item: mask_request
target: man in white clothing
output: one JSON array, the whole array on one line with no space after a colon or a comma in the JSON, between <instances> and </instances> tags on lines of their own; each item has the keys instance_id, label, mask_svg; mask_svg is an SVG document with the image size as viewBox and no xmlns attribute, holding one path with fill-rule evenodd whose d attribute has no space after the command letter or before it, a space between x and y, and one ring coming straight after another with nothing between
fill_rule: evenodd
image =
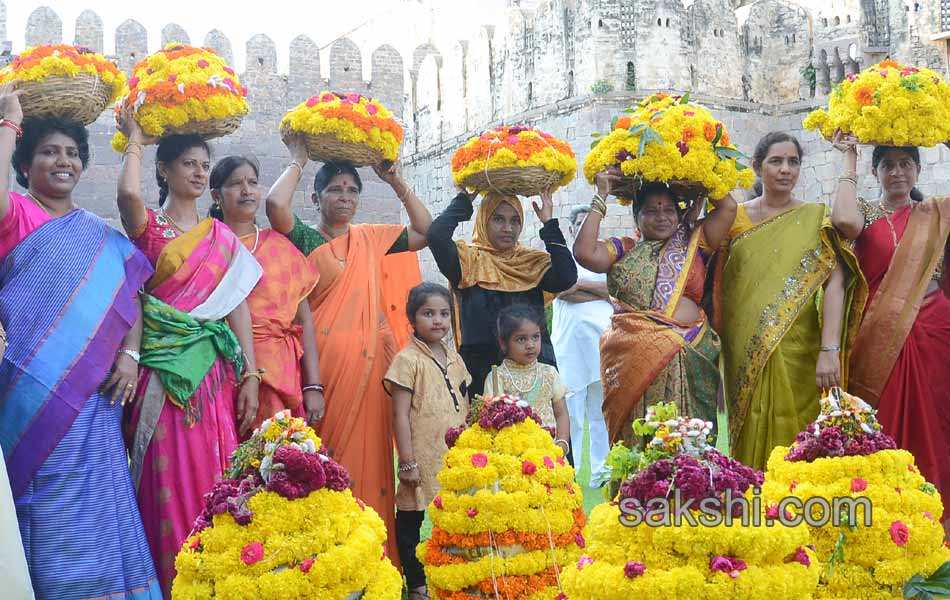
<instances>
[{"instance_id":1,"label":"man in white clothing","mask_svg":"<svg viewBox=\"0 0 950 600\"><path fill-rule=\"evenodd\" d=\"M606 275L592 272L577 264L577 283L570 289L559 294L553 303L552 340L561 377L570 391L566 399L571 425L571 437L576 466L580 467L585 418L589 423L591 480L589 485L596 488L609 480L609 473L604 464L609 448L609 439L602 409L604 396L601 381L599 343L601 335L609 325L613 309L607 292ZM587 206L577 206L571 212L569 230L573 239L590 210Z\"/></svg>"}]
</instances>

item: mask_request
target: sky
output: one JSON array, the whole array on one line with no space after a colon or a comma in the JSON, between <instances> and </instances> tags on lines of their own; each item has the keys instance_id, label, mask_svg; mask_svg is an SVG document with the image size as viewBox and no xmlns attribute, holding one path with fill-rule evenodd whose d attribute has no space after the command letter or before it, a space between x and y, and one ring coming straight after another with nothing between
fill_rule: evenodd
<instances>
[{"instance_id":1,"label":"sky","mask_svg":"<svg viewBox=\"0 0 950 600\"><path fill-rule=\"evenodd\" d=\"M55 11L63 21L63 42L73 42L76 19L83 10L94 10L103 21L105 53L114 54L114 31L127 18L133 18L147 28L149 52L158 51L161 40L161 29L172 21L184 28L193 44L201 44L208 30L219 29L231 40L237 70L244 70L245 42L257 33L265 33L275 42L278 55L278 70L286 74L288 67L288 50L291 40L300 34L306 34L322 48L355 28L362 31L382 27L407 11L425 14L431 4L439 14L438 34L465 39L473 24L491 22L503 14L504 0L263 0L232 2L213 0L162 0L158 2L134 2L111 0L0 0L7 9L7 37L12 43L15 54L24 48L24 34L28 17L38 7L47 6ZM429 23L419 23L419 27L429 29ZM329 53L323 52L322 57L325 62Z\"/></svg>"}]
</instances>

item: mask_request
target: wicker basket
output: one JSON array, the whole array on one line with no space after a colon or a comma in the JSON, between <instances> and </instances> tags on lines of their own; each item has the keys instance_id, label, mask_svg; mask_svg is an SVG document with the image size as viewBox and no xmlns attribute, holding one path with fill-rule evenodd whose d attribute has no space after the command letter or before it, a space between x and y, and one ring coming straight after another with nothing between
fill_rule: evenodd
<instances>
[{"instance_id":1,"label":"wicker basket","mask_svg":"<svg viewBox=\"0 0 950 600\"><path fill-rule=\"evenodd\" d=\"M704 186L694 181L679 179L676 179L666 182L676 198L683 200L690 204L699 198L707 196L708 192ZM643 184L643 180L636 176L630 177L623 177L619 185L612 190L611 194L631 201L635 199L637 193Z\"/></svg>"},{"instance_id":2,"label":"wicker basket","mask_svg":"<svg viewBox=\"0 0 950 600\"><path fill-rule=\"evenodd\" d=\"M19 98L24 115L39 117L54 116L79 122L86 126L92 124L109 104L113 89L97 76L86 73L80 73L73 77L51 76L39 81L24 81L18 86L23 91Z\"/></svg>"},{"instance_id":3,"label":"wicker basket","mask_svg":"<svg viewBox=\"0 0 950 600\"><path fill-rule=\"evenodd\" d=\"M358 167L378 165L382 163L384 159L382 153L364 144L358 144L340 141L334 134L323 134L315 135L303 133L310 159L319 162L346 162Z\"/></svg>"},{"instance_id":4,"label":"wicker basket","mask_svg":"<svg viewBox=\"0 0 950 600\"><path fill-rule=\"evenodd\" d=\"M561 174L547 170L539 166L531 166L529 167L508 167L476 172L469 176L462 182L464 187L481 192L494 192L507 195L530 196L537 196L545 189L558 183L561 178Z\"/></svg>"},{"instance_id":5,"label":"wicker basket","mask_svg":"<svg viewBox=\"0 0 950 600\"><path fill-rule=\"evenodd\" d=\"M220 119L214 119L199 121L190 121L180 126L168 126L164 135L197 135L207 140L225 136L236 131L239 127L244 115L233 115Z\"/></svg>"}]
</instances>

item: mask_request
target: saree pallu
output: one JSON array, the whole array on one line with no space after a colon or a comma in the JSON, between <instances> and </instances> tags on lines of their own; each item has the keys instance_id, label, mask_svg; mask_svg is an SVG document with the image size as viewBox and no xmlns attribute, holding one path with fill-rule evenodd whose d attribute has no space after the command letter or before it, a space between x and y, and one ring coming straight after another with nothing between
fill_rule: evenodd
<instances>
[{"instance_id":1,"label":"saree pallu","mask_svg":"<svg viewBox=\"0 0 950 600\"><path fill-rule=\"evenodd\" d=\"M152 272L146 258L101 219L79 209L63 217L45 222L17 244L0 266L0 320L6 324L9 345L0 365L0 434L27 562L37 598L160 598L160 593L139 517L121 435L121 407L112 405L97 390L108 374L123 337L137 319L137 290Z\"/></svg>"},{"instance_id":2,"label":"saree pallu","mask_svg":"<svg viewBox=\"0 0 950 600\"><path fill-rule=\"evenodd\" d=\"M316 431L333 457L347 469L353 484L353 493L375 509L383 519L388 531L387 554L394 563L399 559L395 541L395 486L392 403L383 386L383 378L397 350L383 304L381 261L405 227L396 225L351 225L348 234L321 245L311 252L308 258L320 274L320 280L309 297L320 356L321 377L325 386L326 412ZM336 258L345 252L345 266Z\"/></svg>"},{"instance_id":3,"label":"saree pallu","mask_svg":"<svg viewBox=\"0 0 950 600\"><path fill-rule=\"evenodd\" d=\"M854 255L847 244L841 243L823 204L807 204L783 212L752 226L735 236L719 262L721 271L717 272L716 291L718 329L722 337L724 385L728 411L731 453L734 458L756 469L764 469L770 451L777 445L788 445L818 414L819 391L815 381L817 361L821 343L821 313L823 287L841 258L850 274L846 288L841 341L842 381L848 381L847 362L866 297L866 289Z\"/></svg>"},{"instance_id":4,"label":"saree pallu","mask_svg":"<svg viewBox=\"0 0 950 600\"><path fill-rule=\"evenodd\" d=\"M878 418L886 433L894 437L899 447L913 453L921 473L940 490L945 507L950 506L950 401L950 371L947 367L947 358L950 354L950 300L941 289L926 293L938 263L945 252L950 224L950 198L934 198L900 210L890 216L891 224L883 217L868 225L856 243L856 252L870 288L870 299L851 362L850 390L878 408ZM950 518L945 508L943 520Z\"/></svg>"},{"instance_id":5,"label":"saree pallu","mask_svg":"<svg viewBox=\"0 0 950 600\"><path fill-rule=\"evenodd\" d=\"M680 413L716 423L717 393L720 379L717 364L720 346L718 335L709 327L705 314L700 310L700 317L695 323L681 323L673 318L693 268L702 268L699 246L702 232L681 227L658 249L649 241L635 247L619 262L612 267L608 280L611 295L618 299L625 312L613 315L610 328L603 334L600 344L602 377L605 398L603 408L611 443L622 440L629 448L640 444L631 427L633 421L644 416L647 406L659 402L675 402Z\"/></svg>"},{"instance_id":6,"label":"saree pallu","mask_svg":"<svg viewBox=\"0 0 950 600\"><path fill-rule=\"evenodd\" d=\"M174 560L203 506L202 499L228 466L228 460L238 443L235 410L237 387L234 365L221 355L212 361L189 403L201 409L196 421L169 399L157 372L141 366L139 388L130 416L132 442L131 465L146 534L164 594L168 598L175 574ZM247 250L226 226L212 219L206 219L165 247L158 258L155 274L146 286L147 292L159 300L199 321L216 321L224 318L245 299L260 277L260 267Z\"/></svg>"}]
</instances>

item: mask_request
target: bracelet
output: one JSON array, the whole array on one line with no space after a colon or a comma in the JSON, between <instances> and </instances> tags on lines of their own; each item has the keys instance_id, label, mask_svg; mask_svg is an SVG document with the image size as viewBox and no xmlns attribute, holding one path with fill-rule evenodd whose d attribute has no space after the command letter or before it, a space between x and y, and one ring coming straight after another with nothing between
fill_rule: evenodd
<instances>
[{"instance_id":1,"label":"bracelet","mask_svg":"<svg viewBox=\"0 0 950 600\"><path fill-rule=\"evenodd\" d=\"M240 383L242 385L249 379L253 377L257 379L259 383L262 383L262 375L267 371L263 368L255 371L247 371L241 376Z\"/></svg>"},{"instance_id":2,"label":"bracelet","mask_svg":"<svg viewBox=\"0 0 950 600\"><path fill-rule=\"evenodd\" d=\"M820 352L840 352L840 348L837 344L832 346L821 346L820 350L822 351Z\"/></svg>"},{"instance_id":3,"label":"bracelet","mask_svg":"<svg viewBox=\"0 0 950 600\"><path fill-rule=\"evenodd\" d=\"M316 391L322 394L325 392L325 388L323 384L310 384L312 385L307 385L302 388L302 392L312 391Z\"/></svg>"},{"instance_id":4,"label":"bracelet","mask_svg":"<svg viewBox=\"0 0 950 600\"><path fill-rule=\"evenodd\" d=\"M563 445L566 450L569 449L569 442L563 439L557 439L553 442L557 445L559 444L563 444Z\"/></svg>"},{"instance_id":5,"label":"bracelet","mask_svg":"<svg viewBox=\"0 0 950 600\"><path fill-rule=\"evenodd\" d=\"M15 139L19 140L23 136L23 131L21 127L16 123L10 120L0 117L0 127L5 127L11 129L15 135Z\"/></svg>"},{"instance_id":6,"label":"bracelet","mask_svg":"<svg viewBox=\"0 0 950 600\"><path fill-rule=\"evenodd\" d=\"M137 365L140 361L140 354L139 352L129 348L121 348L118 350L118 354L124 354L130 357Z\"/></svg>"},{"instance_id":7,"label":"bracelet","mask_svg":"<svg viewBox=\"0 0 950 600\"><path fill-rule=\"evenodd\" d=\"M856 186L857 186L857 180L856 178L846 177L839 177L837 182L849 182Z\"/></svg>"},{"instance_id":8,"label":"bracelet","mask_svg":"<svg viewBox=\"0 0 950 600\"><path fill-rule=\"evenodd\" d=\"M415 462L411 462L407 463L403 463L399 464L398 468L398 472L402 473L411 471L418 468L418 464Z\"/></svg>"},{"instance_id":9,"label":"bracelet","mask_svg":"<svg viewBox=\"0 0 950 600\"><path fill-rule=\"evenodd\" d=\"M606 202L599 194L595 194L591 201L591 209L599 212L602 216L606 216L607 208Z\"/></svg>"},{"instance_id":10,"label":"bracelet","mask_svg":"<svg viewBox=\"0 0 950 600\"><path fill-rule=\"evenodd\" d=\"M287 168L294 167L296 167L299 171L302 177L303 171L303 167L295 160L294 160L289 164L288 163Z\"/></svg>"}]
</instances>

